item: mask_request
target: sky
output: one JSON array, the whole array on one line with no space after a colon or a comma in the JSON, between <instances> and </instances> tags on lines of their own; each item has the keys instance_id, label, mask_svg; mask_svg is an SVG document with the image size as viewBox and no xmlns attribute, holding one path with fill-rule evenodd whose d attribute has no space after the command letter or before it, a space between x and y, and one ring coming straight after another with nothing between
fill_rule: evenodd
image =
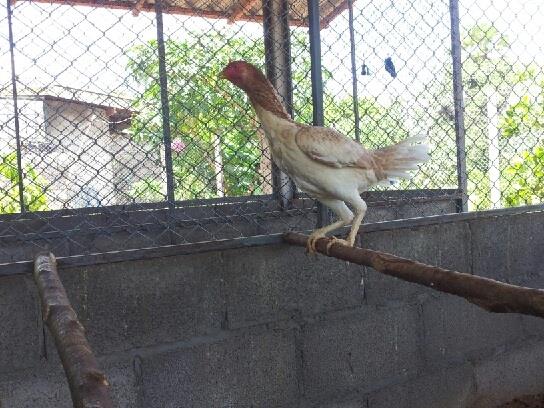
<instances>
[{"instance_id":1,"label":"sky","mask_svg":"<svg viewBox=\"0 0 544 408\"><path fill-rule=\"evenodd\" d=\"M136 44L141 44L156 36L153 14L143 12L136 18L128 11L36 3L22 1L16 3L13 18L14 34L16 42L16 69L20 83L25 84L37 91L47 92L57 85L102 92L130 97L133 91L126 81L126 51ZM360 96L371 96L385 100L399 97L410 100L439 76L445 63L451 62L450 46L448 0L356 0L354 8L357 77ZM511 40L513 57L526 61L535 60L544 65L544 7L541 0L483 0L477 1L461 0L461 26L465 30L477 23L491 22ZM323 66L335 73L329 86L335 94L351 94L352 87L348 16L346 10L322 34ZM253 38L262 37L262 26L257 23L238 23L228 26L225 21L165 15L164 21L166 36L182 40L186 27L203 31L203 35L210 30L218 30L230 35L236 33ZM3 94L9 93L11 74L7 36L6 9L3 3L0 9L0 89ZM384 68L384 60L391 57L399 74L393 79ZM369 66L371 76L360 75L362 64Z\"/></svg>"}]
</instances>

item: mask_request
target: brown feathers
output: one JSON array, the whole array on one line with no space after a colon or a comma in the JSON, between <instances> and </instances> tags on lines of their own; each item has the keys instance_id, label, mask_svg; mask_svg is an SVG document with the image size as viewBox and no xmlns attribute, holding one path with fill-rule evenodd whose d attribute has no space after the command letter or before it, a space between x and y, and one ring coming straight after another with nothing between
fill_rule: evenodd
<instances>
[{"instance_id":1,"label":"brown feathers","mask_svg":"<svg viewBox=\"0 0 544 408\"><path fill-rule=\"evenodd\" d=\"M244 61L233 61L228 64L222 72L222 76L246 92L254 108L260 107L283 119L291 120L291 118L281 102L278 94L270 82L258 68Z\"/></svg>"}]
</instances>

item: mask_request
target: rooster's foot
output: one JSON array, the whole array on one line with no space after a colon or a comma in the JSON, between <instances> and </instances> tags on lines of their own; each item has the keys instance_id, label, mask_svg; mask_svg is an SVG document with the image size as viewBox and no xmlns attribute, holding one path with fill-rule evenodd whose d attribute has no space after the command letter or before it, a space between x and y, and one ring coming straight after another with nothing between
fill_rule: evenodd
<instances>
[{"instance_id":1,"label":"rooster's foot","mask_svg":"<svg viewBox=\"0 0 544 408\"><path fill-rule=\"evenodd\" d=\"M325 238L326 236L325 234L318 232L315 231L309 235L307 242L306 249L306 253L309 254L316 254L316 241L321 238Z\"/></svg>"},{"instance_id":2,"label":"rooster's foot","mask_svg":"<svg viewBox=\"0 0 544 408\"><path fill-rule=\"evenodd\" d=\"M339 244L345 246L352 247L354 246L354 242L352 242L349 240L341 239L333 236L330 240L327 245L326 250L327 256L329 253L329 251L333 244Z\"/></svg>"}]
</instances>

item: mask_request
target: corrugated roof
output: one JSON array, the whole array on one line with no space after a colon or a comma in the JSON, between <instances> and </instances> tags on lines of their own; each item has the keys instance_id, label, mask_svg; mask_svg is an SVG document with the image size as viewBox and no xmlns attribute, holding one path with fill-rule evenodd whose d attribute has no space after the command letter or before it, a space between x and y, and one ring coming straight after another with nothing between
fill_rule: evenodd
<instances>
[{"instance_id":1,"label":"corrugated roof","mask_svg":"<svg viewBox=\"0 0 544 408\"><path fill-rule=\"evenodd\" d=\"M231 23L239 20L248 21L263 21L262 0L169 0L163 2L163 13L178 14L219 19L226 19ZM85 6L132 10L135 15L142 11L154 11L154 0L33 0L38 2L51 3L56 3L75 6ZM321 27L325 27L339 14L348 7L348 0L320 0ZM290 5L289 20L291 25L300 26L308 26L307 0L291 0Z\"/></svg>"}]
</instances>

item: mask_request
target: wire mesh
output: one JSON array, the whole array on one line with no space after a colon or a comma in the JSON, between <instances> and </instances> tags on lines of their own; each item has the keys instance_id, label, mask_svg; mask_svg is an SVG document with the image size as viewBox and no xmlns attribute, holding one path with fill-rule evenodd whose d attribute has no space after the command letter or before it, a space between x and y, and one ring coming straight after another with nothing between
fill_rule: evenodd
<instances>
[{"instance_id":1,"label":"wire mesh","mask_svg":"<svg viewBox=\"0 0 544 408\"><path fill-rule=\"evenodd\" d=\"M315 202L298 190L274 167L264 132L244 94L217 76L229 60L245 59L269 73L297 122L312 123L313 112L310 45L306 0L284 2L279 0L218 2L86 1L8 1L0 11L0 100L0 240L0 262L29 259L36 250L48 248L60 256L252 236L314 227L317 219ZM454 212L460 197L452 75L450 2L425 0L377 1L321 0L319 4L325 124L361 141L367 148L380 148L410 136L428 135L432 158L409 180L365 195L370 204L369 221ZM470 209L540 203L541 187L542 74L537 56L540 6L527 0L535 10L519 6L461 2L462 70L465 102L466 160Z\"/></svg>"},{"instance_id":2,"label":"wire mesh","mask_svg":"<svg viewBox=\"0 0 544 408\"><path fill-rule=\"evenodd\" d=\"M463 77L465 96L465 122L467 146L467 160L469 207L475 210L535 204L540 204L544 195L543 160L544 156L543 143L544 74L543 70L544 6L541 2L528 0L520 2L486 1L476 3L461 1L461 10Z\"/></svg>"},{"instance_id":3,"label":"wire mesh","mask_svg":"<svg viewBox=\"0 0 544 408\"><path fill-rule=\"evenodd\" d=\"M352 3L353 21L352 25L353 49L343 45L350 36L349 12L345 12L331 22L322 35L326 82L325 91L325 111L327 124L337 127L346 134L358 137L363 144L370 148L377 148L392 144L411 136L425 135L429 138L431 160L421 167L413 179L388 188L395 189L457 188L455 133L452 122L443 122L441 105L453 106L449 2L425 0L378 1L358 0ZM356 110L360 114L357 122L355 114ZM450 70L450 77L444 74Z\"/></svg>"}]
</instances>

